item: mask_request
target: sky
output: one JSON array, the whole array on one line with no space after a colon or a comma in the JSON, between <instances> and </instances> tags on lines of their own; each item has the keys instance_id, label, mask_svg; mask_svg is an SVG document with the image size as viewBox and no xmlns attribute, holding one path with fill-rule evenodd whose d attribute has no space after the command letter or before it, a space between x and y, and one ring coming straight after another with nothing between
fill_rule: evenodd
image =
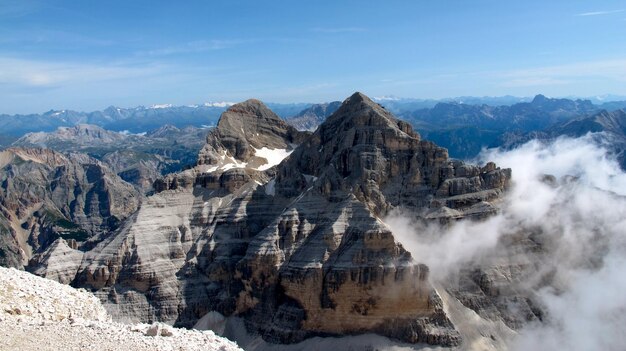
<instances>
[{"instance_id":1,"label":"sky","mask_svg":"<svg viewBox=\"0 0 626 351\"><path fill-rule=\"evenodd\" d=\"M216 101L241 101L252 97L271 102L317 102L342 100L356 90L371 96L394 96L412 98L441 98L461 96L531 96L540 93L550 96L591 96L607 94L626 95L626 1L537 0L359 1L236 0L220 1L76 1L0 0L0 113L35 113L52 109L97 110L112 105L123 107L169 103L179 105Z\"/></svg>"}]
</instances>

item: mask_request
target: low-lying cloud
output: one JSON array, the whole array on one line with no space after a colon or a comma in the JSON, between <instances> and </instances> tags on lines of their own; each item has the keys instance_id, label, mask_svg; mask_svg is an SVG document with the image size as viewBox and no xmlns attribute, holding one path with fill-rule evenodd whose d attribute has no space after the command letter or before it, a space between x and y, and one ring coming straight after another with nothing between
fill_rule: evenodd
<instances>
[{"instance_id":1,"label":"low-lying cloud","mask_svg":"<svg viewBox=\"0 0 626 351\"><path fill-rule=\"evenodd\" d=\"M501 206L502 212L483 221L461 221L445 227L421 223L402 213L396 213L385 219L397 238L412 254L415 259L430 266L433 280L443 280L469 264L478 264L497 254L502 244L501 239L518 233L540 232L545 238L544 249L549 252L539 256L541 267L536 274L528 279L528 286L533 287L545 271L554 271L553 281L541 284L536 293L547 312L543 322L528 325L521 329L510 348L516 350L546 350L563 349L576 350L621 349L626 342L622 327L626 324L626 277L623 273L626 268L626 175L604 149L593 141L593 135L577 139L562 138L548 144L532 141L512 151L487 150L479 157L479 162L494 161L499 167L510 167L513 171L513 184Z\"/></svg>"}]
</instances>

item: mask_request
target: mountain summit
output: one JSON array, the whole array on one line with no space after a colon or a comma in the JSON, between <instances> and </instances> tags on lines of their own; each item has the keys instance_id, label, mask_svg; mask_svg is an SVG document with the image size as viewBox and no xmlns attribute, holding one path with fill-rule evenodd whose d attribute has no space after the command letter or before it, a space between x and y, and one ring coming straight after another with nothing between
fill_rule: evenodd
<instances>
[{"instance_id":1,"label":"mountain summit","mask_svg":"<svg viewBox=\"0 0 626 351\"><path fill-rule=\"evenodd\" d=\"M421 139L413 129L363 94L355 92L313 134L295 131L256 99L233 105L223 113L217 127L210 132L195 168L159 180L156 193L146 199L134 216L92 250L64 256L74 260L69 271L50 263L54 252L44 252L30 269L51 277L69 276L73 285L93 290L117 318L147 321L160 320L191 328L203 316L243 317L248 330L262 336L267 342L296 343L313 336L375 333L405 342L451 346L460 344L462 336L445 309L445 292L431 285L429 268L401 246L381 217L395 209L403 209L426 221L446 222L462 218L481 218L496 212L496 204L510 181L510 170L497 168L492 162L480 167L449 159L446 150Z\"/></svg>"},{"instance_id":2,"label":"mountain summit","mask_svg":"<svg viewBox=\"0 0 626 351\"><path fill-rule=\"evenodd\" d=\"M226 154L241 162L247 162L258 153L254 150L265 148L271 150L285 150L292 149L291 145L302 141L306 133L297 131L294 127L289 125L268 108L260 100L251 99L244 102L236 104L227 109L220 117L217 127L208 134L206 144L200 153L198 164L214 165L219 163L222 155Z\"/></svg>"}]
</instances>

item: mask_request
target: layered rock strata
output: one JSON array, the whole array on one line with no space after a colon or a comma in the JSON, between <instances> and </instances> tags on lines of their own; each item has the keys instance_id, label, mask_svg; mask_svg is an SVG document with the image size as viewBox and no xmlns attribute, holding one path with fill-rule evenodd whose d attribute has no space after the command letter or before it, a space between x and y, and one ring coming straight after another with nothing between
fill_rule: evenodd
<instances>
[{"instance_id":1,"label":"layered rock strata","mask_svg":"<svg viewBox=\"0 0 626 351\"><path fill-rule=\"evenodd\" d=\"M195 168L169 176L155 183L158 193L145 200L140 209L112 235L81 257L72 284L93 290L116 317L149 322L159 320L189 327L209 311L245 318L247 327L272 342L293 343L315 335L341 335L373 332L407 342L454 346L462 340L446 315L440 295L430 282L429 269L402 247L381 218L394 209L405 208L425 219L445 221L486 216L497 210L494 205L510 182L510 169L499 169L492 163L479 167L448 159L447 150L421 139L413 129L362 94L356 92L312 134L297 132L255 99L233 106L223 114L217 128L210 133ZM67 277L61 266L50 276ZM39 269L47 262L43 259L34 269Z\"/></svg>"}]
</instances>

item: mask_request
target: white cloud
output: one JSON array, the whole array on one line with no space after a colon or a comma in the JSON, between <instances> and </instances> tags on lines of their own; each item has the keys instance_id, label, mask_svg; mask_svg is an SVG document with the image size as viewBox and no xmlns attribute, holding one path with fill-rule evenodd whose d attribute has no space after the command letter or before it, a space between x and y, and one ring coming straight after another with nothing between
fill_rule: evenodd
<instances>
[{"instance_id":1,"label":"white cloud","mask_svg":"<svg viewBox=\"0 0 626 351\"><path fill-rule=\"evenodd\" d=\"M614 59L610 60L602 60L570 63L568 64L528 68L499 72L492 72L487 74L501 80L501 86L510 87L559 85L570 84L573 80L582 79L606 79L610 81L621 81L626 82L626 59Z\"/></svg>"},{"instance_id":2,"label":"white cloud","mask_svg":"<svg viewBox=\"0 0 626 351\"><path fill-rule=\"evenodd\" d=\"M216 50L220 50L232 47L243 42L242 40L201 40L197 41L193 41L177 45L168 46L151 50L138 52L139 55L156 56L162 56L179 54L204 52Z\"/></svg>"},{"instance_id":3,"label":"white cloud","mask_svg":"<svg viewBox=\"0 0 626 351\"><path fill-rule=\"evenodd\" d=\"M612 14L616 13L620 13L626 11L623 9L618 9L620 10L602 11L597 11L581 13L575 14L575 16L583 16L581 17L588 16L596 16Z\"/></svg>"},{"instance_id":4,"label":"white cloud","mask_svg":"<svg viewBox=\"0 0 626 351\"><path fill-rule=\"evenodd\" d=\"M502 85L504 87L531 87L553 85L561 85L570 83L570 81L555 78L551 77L529 76L531 77L516 78L503 82Z\"/></svg>"},{"instance_id":5,"label":"white cloud","mask_svg":"<svg viewBox=\"0 0 626 351\"><path fill-rule=\"evenodd\" d=\"M511 167L513 171L513 185L507 195L500 214L479 222L461 221L446 227L416 223L405 216L397 214L385 219L397 238L412 254L415 259L430 266L432 272L431 279L442 279L472 262L480 262L498 254L494 249L501 238L510 234L540 230L550 244L543 247L550 252L542 256L539 267L555 273L552 283L536 292L546 310L544 321L523 327L510 347L514 350L607 350L622 349L626 341L623 328L626 323L626 277L623 273L626 267L626 175L614 160L606 156L606 151L595 143L592 135L577 139L562 138L548 145L533 141L513 151L489 150L481 156L481 160L493 160L501 167ZM540 179L545 174L555 175L557 182L550 185ZM538 272L524 281L536 281L543 276Z\"/></svg>"},{"instance_id":6,"label":"white cloud","mask_svg":"<svg viewBox=\"0 0 626 351\"><path fill-rule=\"evenodd\" d=\"M54 86L84 82L107 81L119 79L126 79L152 75L160 70L159 65L120 64L108 63L100 65L91 63L61 62L50 62L15 58L5 57L0 57L0 85L34 87L54 87Z\"/></svg>"}]
</instances>

